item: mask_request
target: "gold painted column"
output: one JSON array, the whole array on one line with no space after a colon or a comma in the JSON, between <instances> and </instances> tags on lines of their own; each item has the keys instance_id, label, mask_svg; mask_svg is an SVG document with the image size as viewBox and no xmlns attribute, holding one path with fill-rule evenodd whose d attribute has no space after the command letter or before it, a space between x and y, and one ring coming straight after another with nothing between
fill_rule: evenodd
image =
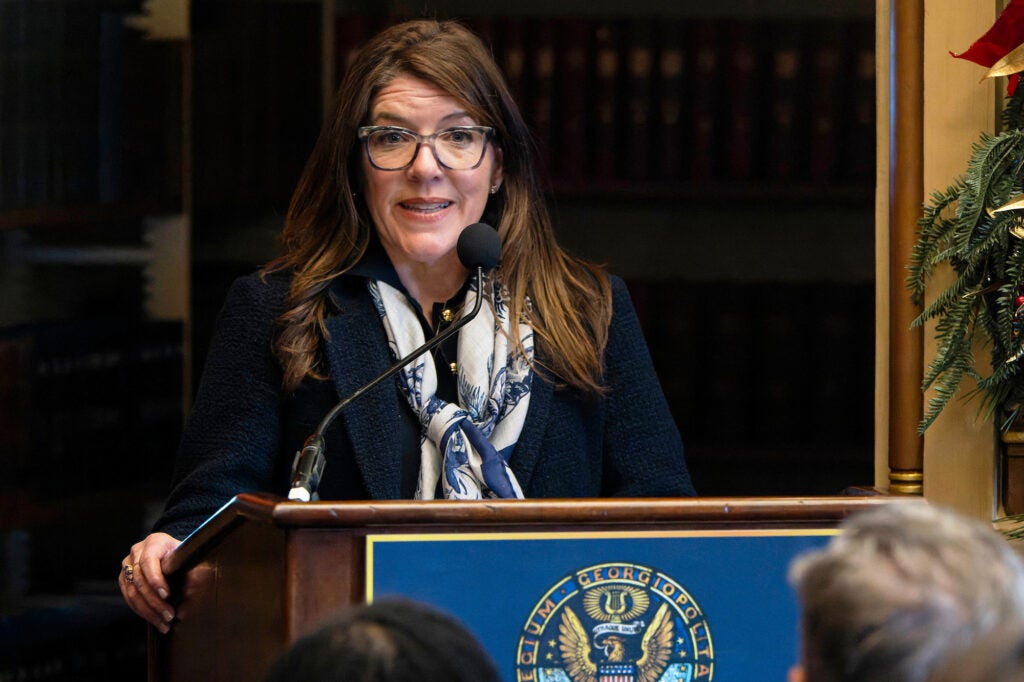
<instances>
[{"instance_id":1,"label":"gold painted column","mask_svg":"<svg viewBox=\"0 0 1024 682\"><path fill-rule=\"evenodd\" d=\"M905 286L906 268L915 239L923 195L923 37L924 15L923 0L897 0L890 5L890 26L892 35L890 125L890 270L889 421L889 492L918 495L923 494L923 441L916 428L924 411L921 385L923 366L923 334L921 328L911 329L910 324L919 312L918 306L914 305Z\"/></svg>"}]
</instances>

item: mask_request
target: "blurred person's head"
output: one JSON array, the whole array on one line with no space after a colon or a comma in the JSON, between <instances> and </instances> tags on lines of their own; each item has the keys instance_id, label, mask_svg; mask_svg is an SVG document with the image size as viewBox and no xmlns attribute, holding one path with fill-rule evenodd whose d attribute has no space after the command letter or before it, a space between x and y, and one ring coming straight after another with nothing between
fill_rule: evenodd
<instances>
[{"instance_id":1,"label":"blurred person's head","mask_svg":"<svg viewBox=\"0 0 1024 682\"><path fill-rule=\"evenodd\" d=\"M791 671L791 682L847 682L860 681L925 682L932 672L1000 624L1017 622L1024 618L1024 564L991 525L925 503L897 502L851 516L826 548L795 559L789 574L801 604L801 663Z\"/></svg>"},{"instance_id":2,"label":"blurred person's head","mask_svg":"<svg viewBox=\"0 0 1024 682\"><path fill-rule=\"evenodd\" d=\"M1024 629L1017 624L1009 627L1002 627L990 633L942 667L930 678L928 682L1024 682Z\"/></svg>"},{"instance_id":3,"label":"blurred person's head","mask_svg":"<svg viewBox=\"0 0 1024 682\"><path fill-rule=\"evenodd\" d=\"M327 621L313 632L295 641L273 665L264 682L289 682L296 679L305 682L460 682L499 682L500 678L493 661L467 627L454 617L428 605L402 598L390 598L347 609Z\"/></svg>"}]
</instances>

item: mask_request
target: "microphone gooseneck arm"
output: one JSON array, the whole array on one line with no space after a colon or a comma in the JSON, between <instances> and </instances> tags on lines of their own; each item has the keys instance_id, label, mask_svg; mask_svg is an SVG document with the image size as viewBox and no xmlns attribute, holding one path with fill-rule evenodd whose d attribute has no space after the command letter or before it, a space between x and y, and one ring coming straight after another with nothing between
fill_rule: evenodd
<instances>
[{"instance_id":1,"label":"microphone gooseneck arm","mask_svg":"<svg viewBox=\"0 0 1024 682\"><path fill-rule=\"evenodd\" d=\"M357 399L380 383L393 375L419 356L433 349L452 335L472 320L480 310L483 298L482 293L483 267L477 265L476 280L477 294L474 306L468 315L466 315L397 362L382 374L334 406L322 419L312 437L322 437L328 427L342 410L351 402Z\"/></svg>"},{"instance_id":2,"label":"microphone gooseneck arm","mask_svg":"<svg viewBox=\"0 0 1024 682\"><path fill-rule=\"evenodd\" d=\"M466 227L460 235L456 246L459 259L468 270L476 270L476 286L477 294L474 306L469 313L400 360L379 376L336 404L322 419L313 434L308 437L301 450L296 453L292 468L289 499L307 501L318 499L317 490L325 464L324 447L324 434L336 417L351 403L400 370L421 355L431 350L450 337L475 317L481 308L483 297L483 271L499 265L501 244L495 229L485 223L475 223Z\"/></svg>"},{"instance_id":3,"label":"microphone gooseneck arm","mask_svg":"<svg viewBox=\"0 0 1024 682\"><path fill-rule=\"evenodd\" d=\"M394 364L386 371L335 405L322 419L313 434L308 437L301 450L296 456L289 498L304 501L315 499L317 486L325 464L324 449L325 445L324 434L336 417L351 403L399 371L422 354L431 350L449 338L474 318L480 310L483 299L483 266L477 265L475 278L477 294L473 308L469 313Z\"/></svg>"}]
</instances>

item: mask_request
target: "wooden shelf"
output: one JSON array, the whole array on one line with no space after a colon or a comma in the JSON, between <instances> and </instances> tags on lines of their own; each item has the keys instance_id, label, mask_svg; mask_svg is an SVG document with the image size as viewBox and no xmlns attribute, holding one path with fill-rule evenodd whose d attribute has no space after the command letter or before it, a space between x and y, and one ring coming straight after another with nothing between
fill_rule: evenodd
<instances>
[{"instance_id":1,"label":"wooden shelf","mask_svg":"<svg viewBox=\"0 0 1024 682\"><path fill-rule=\"evenodd\" d=\"M551 198L561 201L598 200L608 203L629 202L643 200L725 205L734 204L745 205L772 202L779 204L797 203L807 206L829 204L846 206L873 203L874 187L858 184L830 183L826 185L814 185L807 183L776 185L765 183L709 183L615 180L573 183L556 179L551 181Z\"/></svg>"},{"instance_id":2,"label":"wooden shelf","mask_svg":"<svg viewBox=\"0 0 1024 682\"><path fill-rule=\"evenodd\" d=\"M136 201L120 203L37 207L0 211L0 230L26 229L95 224L136 220L147 216L181 212L178 208L153 202Z\"/></svg>"}]
</instances>

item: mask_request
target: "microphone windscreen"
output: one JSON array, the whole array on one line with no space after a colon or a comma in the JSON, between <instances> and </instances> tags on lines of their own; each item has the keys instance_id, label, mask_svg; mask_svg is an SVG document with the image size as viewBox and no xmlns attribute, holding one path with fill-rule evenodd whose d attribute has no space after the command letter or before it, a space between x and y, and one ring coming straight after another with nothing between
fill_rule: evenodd
<instances>
[{"instance_id":1,"label":"microphone windscreen","mask_svg":"<svg viewBox=\"0 0 1024 682\"><path fill-rule=\"evenodd\" d=\"M494 268L500 261L501 249L501 242L496 230L488 224L482 223L475 223L464 228L459 237L457 244L457 254L463 266L472 271L479 267L486 269Z\"/></svg>"}]
</instances>

